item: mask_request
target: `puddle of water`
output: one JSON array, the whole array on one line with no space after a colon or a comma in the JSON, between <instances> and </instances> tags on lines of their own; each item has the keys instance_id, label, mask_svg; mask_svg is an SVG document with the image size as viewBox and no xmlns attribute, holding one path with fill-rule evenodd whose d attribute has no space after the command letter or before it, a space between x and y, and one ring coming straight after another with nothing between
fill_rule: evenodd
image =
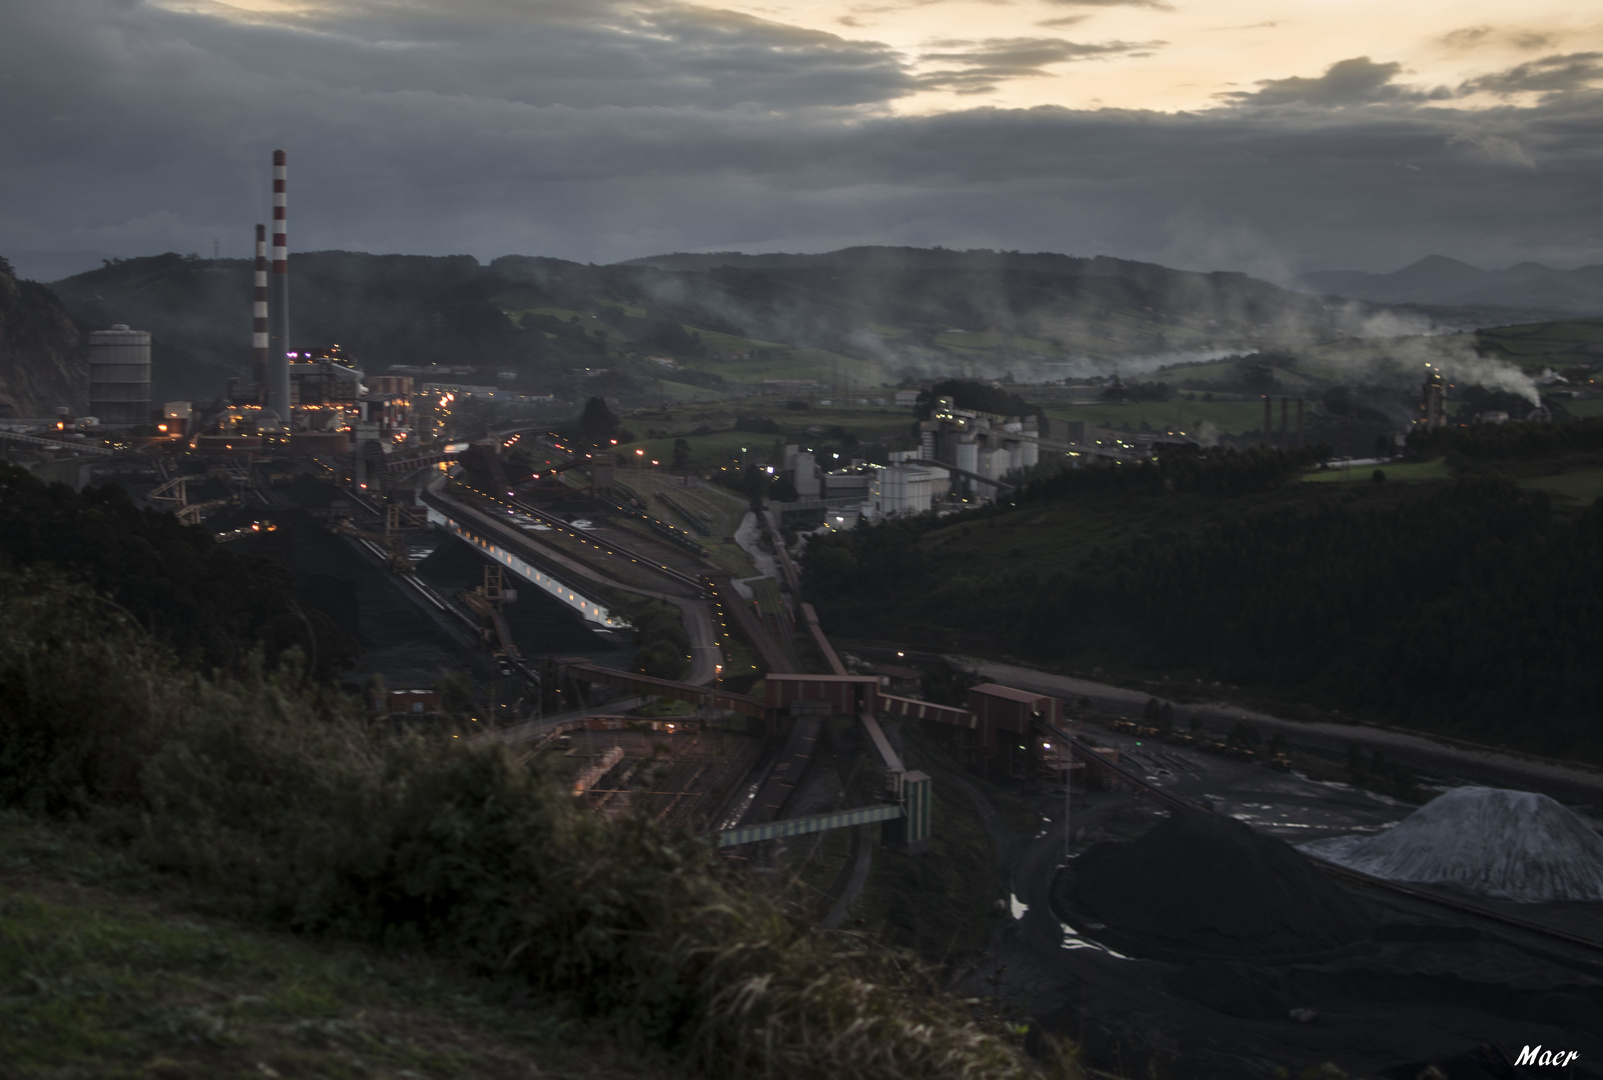
<instances>
[{"instance_id":1,"label":"puddle of water","mask_svg":"<svg viewBox=\"0 0 1603 1080\"><path fill-rule=\"evenodd\" d=\"M1068 924L1060 923L1062 935L1061 947L1067 949L1087 949L1100 952L1116 958L1128 960L1134 959L1082 935Z\"/></svg>"},{"instance_id":2,"label":"puddle of water","mask_svg":"<svg viewBox=\"0 0 1603 1080\"><path fill-rule=\"evenodd\" d=\"M1315 823L1276 820L1246 813L1231 813L1230 816L1251 825L1267 828L1308 829L1317 829L1344 828L1345 826Z\"/></svg>"}]
</instances>

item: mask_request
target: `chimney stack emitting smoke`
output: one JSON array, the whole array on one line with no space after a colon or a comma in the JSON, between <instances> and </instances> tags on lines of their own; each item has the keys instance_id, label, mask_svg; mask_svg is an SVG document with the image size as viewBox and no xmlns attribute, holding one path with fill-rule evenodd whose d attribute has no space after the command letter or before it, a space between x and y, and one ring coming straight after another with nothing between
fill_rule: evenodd
<instances>
[{"instance_id":1,"label":"chimney stack emitting smoke","mask_svg":"<svg viewBox=\"0 0 1603 1080\"><path fill-rule=\"evenodd\" d=\"M276 412L287 428L291 419L288 355L290 348L287 251L287 185L286 152L282 149L273 151L273 235L272 239L273 315L277 340L273 346L268 379L267 407Z\"/></svg>"},{"instance_id":2,"label":"chimney stack emitting smoke","mask_svg":"<svg viewBox=\"0 0 1603 1080\"><path fill-rule=\"evenodd\" d=\"M253 308L253 372L258 404L262 402L267 392L270 363L268 295L268 266L266 235L266 227L259 223L255 228L255 250Z\"/></svg>"}]
</instances>

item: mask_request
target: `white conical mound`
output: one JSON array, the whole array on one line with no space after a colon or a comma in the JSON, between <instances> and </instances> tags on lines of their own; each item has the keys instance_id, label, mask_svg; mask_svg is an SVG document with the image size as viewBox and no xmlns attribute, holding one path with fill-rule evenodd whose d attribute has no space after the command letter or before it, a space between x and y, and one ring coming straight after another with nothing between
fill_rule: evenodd
<instances>
[{"instance_id":1,"label":"white conical mound","mask_svg":"<svg viewBox=\"0 0 1603 1080\"><path fill-rule=\"evenodd\" d=\"M1603 901L1603 839L1575 814L1543 794L1479 787L1462 787L1444 793L1380 835L1339 837L1299 845L1304 853L1388 880L1448 885L1489 897L1525 902L1562 901Z\"/></svg>"}]
</instances>

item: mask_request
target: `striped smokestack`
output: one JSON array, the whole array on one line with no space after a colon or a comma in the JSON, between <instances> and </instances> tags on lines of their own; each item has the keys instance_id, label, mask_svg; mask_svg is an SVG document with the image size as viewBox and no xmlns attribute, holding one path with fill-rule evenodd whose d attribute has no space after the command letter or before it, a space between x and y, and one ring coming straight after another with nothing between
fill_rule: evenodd
<instances>
[{"instance_id":1,"label":"striped smokestack","mask_svg":"<svg viewBox=\"0 0 1603 1080\"><path fill-rule=\"evenodd\" d=\"M287 247L287 219L286 154L284 150L274 150L273 155L272 296L274 335L268 375L267 407L276 413L287 426L290 420L290 386L288 352L291 348L289 326Z\"/></svg>"},{"instance_id":2,"label":"striped smokestack","mask_svg":"<svg viewBox=\"0 0 1603 1080\"><path fill-rule=\"evenodd\" d=\"M255 259L253 289L253 369L257 404L262 403L266 396L269 372L268 269L266 230L265 225L257 224L255 228Z\"/></svg>"}]
</instances>

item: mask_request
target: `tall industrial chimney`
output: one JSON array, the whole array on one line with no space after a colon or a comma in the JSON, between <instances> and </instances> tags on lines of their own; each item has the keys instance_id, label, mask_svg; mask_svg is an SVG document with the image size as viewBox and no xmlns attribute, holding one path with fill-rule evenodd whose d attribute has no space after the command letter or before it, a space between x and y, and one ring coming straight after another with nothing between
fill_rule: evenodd
<instances>
[{"instance_id":1,"label":"tall industrial chimney","mask_svg":"<svg viewBox=\"0 0 1603 1080\"><path fill-rule=\"evenodd\" d=\"M255 228L255 258L253 288L253 373L257 404L261 404L266 398L269 378L270 362L268 307L268 264L266 234L266 227L259 223Z\"/></svg>"},{"instance_id":2,"label":"tall industrial chimney","mask_svg":"<svg viewBox=\"0 0 1603 1080\"><path fill-rule=\"evenodd\" d=\"M268 375L267 407L276 413L287 427L291 420L288 352L291 348L288 297L287 239L286 152L282 149L273 151L273 223L272 256L273 292L272 300L276 339L273 343Z\"/></svg>"}]
</instances>

